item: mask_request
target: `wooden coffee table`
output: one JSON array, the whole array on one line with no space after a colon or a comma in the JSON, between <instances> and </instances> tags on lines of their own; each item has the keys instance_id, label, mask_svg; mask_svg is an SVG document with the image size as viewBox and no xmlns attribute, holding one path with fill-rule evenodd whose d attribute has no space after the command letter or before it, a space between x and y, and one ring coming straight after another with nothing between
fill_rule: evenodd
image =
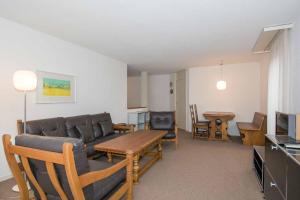
<instances>
[{"instance_id":1,"label":"wooden coffee table","mask_svg":"<svg viewBox=\"0 0 300 200\"><path fill-rule=\"evenodd\" d=\"M99 151L106 152L108 156L108 161L112 163L112 155L122 155L126 156L128 154L133 154L133 179L134 183L138 183L140 176L156 162L157 160L162 159L162 152L161 139L168 131L163 131L153 130L145 131L142 130L129 134L98 144L94 146L95 150ZM142 157L151 157L150 158L142 167L140 161Z\"/></svg>"}]
</instances>

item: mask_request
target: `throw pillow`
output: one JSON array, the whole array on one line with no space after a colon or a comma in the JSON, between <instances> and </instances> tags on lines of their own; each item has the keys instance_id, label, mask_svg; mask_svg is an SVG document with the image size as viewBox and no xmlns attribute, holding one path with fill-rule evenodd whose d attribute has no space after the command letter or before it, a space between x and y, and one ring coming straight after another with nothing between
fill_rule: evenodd
<instances>
[{"instance_id":1,"label":"throw pillow","mask_svg":"<svg viewBox=\"0 0 300 200\"><path fill-rule=\"evenodd\" d=\"M112 123L109 121L103 121L98 123L100 124L102 130L103 136L106 136L112 133L113 133Z\"/></svg>"}]
</instances>

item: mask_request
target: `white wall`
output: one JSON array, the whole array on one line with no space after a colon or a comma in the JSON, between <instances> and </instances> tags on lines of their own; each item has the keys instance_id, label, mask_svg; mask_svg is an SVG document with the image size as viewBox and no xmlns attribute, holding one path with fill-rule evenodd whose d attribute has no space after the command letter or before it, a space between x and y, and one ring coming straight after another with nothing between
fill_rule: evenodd
<instances>
[{"instance_id":1,"label":"white wall","mask_svg":"<svg viewBox=\"0 0 300 200\"><path fill-rule=\"evenodd\" d=\"M170 80L170 76L171 75L168 74L164 75L150 75L149 78L149 91L148 95L149 105L149 109L155 111L167 111L171 110L170 99L170 85L169 87Z\"/></svg>"},{"instance_id":2,"label":"white wall","mask_svg":"<svg viewBox=\"0 0 300 200\"><path fill-rule=\"evenodd\" d=\"M141 95L140 76L132 76L127 78L127 91L128 89L127 96L127 101L128 107L140 107L141 105Z\"/></svg>"},{"instance_id":3,"label":"white wall","mask_svg":"<svg viewBox=\"0 0 300 200\"><path fill-rule=\"evenodd\" d=\"M60 73L71 74L77 77L77 103L73 104L35 104L35 94L31 92L28 96L28 120L60 116L68 116L91 113L110 112L114 122L127 122L127 117L126 113L127 105L127 65L120 62L81 47L45 34L41 33L7 20L0 18L0 109L1 113L0 118L0 134L9 133L16 136L16 120L23 118L23 94L15 90L12 83L12 77L14 72L21 69L34 70L40 70ZM0 148L0 156L3 160L0 164L0 181L9 177L11 173L6 163L1 141Z\"/></svg>"},{"instance_id":4,"label":"white wall","mask_svg":"<svg viewBox=\"0 0 300 200\"><path fill-rule=\"evenodd\" d=\"M197 104L199 117L202 117L202 113L206 111L225 111L234 112L236 115L234 121L251 121L255 111L260 111L261 94L260 67L259 63L245 63L241 64L224 65L223 71L224 75L223 76L227 83L227 89L223 91L217 90L216 83L220 78L220 66L198 67L188 69L189 73L189 104ZM238 132L234 123L230 123L229 132L232 135L238 135Z\"/></svg>"}]
</instances>

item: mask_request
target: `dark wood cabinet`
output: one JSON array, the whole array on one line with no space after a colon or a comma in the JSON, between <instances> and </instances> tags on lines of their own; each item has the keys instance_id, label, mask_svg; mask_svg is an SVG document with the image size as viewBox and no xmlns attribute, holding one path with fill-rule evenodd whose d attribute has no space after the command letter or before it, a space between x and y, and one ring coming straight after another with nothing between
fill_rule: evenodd
<instances>
[{"instance_id":1,"label":"dark wood cabinet","mask_svg":"<svg viewBox=\"0 0 300 200\"><path fill-rule=\"evenodd\" d=\"M265 145L265 162L264 185L264 191L266 200L300 200L300 155L298 159L297 154L293 153L284 147L284 144L288 141L287 136L266 136Z\"/></svg>"},{"instance_id":2,"label":"dark wood cabinet","mask_svg":"<svg viewBox=\"0 0 300 200\"><path fill-rule=\"evenodd\" d=\"M265 198L268 200L282 200L286 199L284 197L279 190L278 187L273 178L272 178L268 169L266 169L264 174L265 176L264 188Z\"/></svg>"},{"instance_id":3,"label":"dark wood cabinet","mask_svg":"<svg viewBox=\"0 0 300 200\"><path fill-rule=\"evenodd\" d=\"M291 159L287 159L287 198L289 200L299 200L300 198L300 165L294 159L290 158Z\"/></svg>"},{"instance_id":4,"label":"dark wood cabinet","mask_svg":"<svg viewBox=\"0 0 300 200\"><path fill-rule=\"evenodd\" d=\"M287 159L286 153L282 151L282 150L278 144L272 142L270 139L266 138L265 150L265 154L266 166L270 173L271 172L273 178L276 183L277 187L285 197L286 194L286 157Z\"/></svg>"}]
</instances>

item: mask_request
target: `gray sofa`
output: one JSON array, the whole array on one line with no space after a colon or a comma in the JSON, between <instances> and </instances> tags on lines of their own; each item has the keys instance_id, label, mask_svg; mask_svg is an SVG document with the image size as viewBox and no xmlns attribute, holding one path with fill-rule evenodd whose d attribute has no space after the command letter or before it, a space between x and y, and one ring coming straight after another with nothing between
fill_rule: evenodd
<instances>
[{"instance_id":1,"label":"gray sofa","mask_svg":"<svg viewBox=\"0 0 300 200\"><path fill-rule=\"evenodd\" d=\"M112 123L111 117L109 113L99 113L101 114L87 115L83 115L63 118L61 117L45 119L30 121L26 122L26 134L45 136L56 137L69 137L74 138L81 139L85 145L87 154L88 158L97 154L97 153L94 149L94 145L117 137L125 133L122 132L133 130L132 125L120 124L116 126ZM23 133L23 125L22 121L18 120L18 130L19 134Z\"/></svg>"}]
</instances>

